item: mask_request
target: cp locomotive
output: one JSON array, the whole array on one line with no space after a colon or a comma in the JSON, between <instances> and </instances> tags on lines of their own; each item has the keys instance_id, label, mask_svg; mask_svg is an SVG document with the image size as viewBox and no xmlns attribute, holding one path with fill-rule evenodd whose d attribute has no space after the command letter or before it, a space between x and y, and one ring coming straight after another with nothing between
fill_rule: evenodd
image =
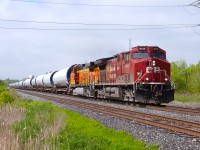
<instances>
[{"instance_id":1,"label":"cp locomotive","mask_svg":"<svg viewBox=\"0 0 200 150\"><path fill-rule=\"evenodd\" d=\"M21 81L10 85L11 87L18 88L43 91L55 92L57 93L62 92L72 95L77 95L89 97L100 98L106 98L133 102L137 101L145 103L152 102L157 104L164 103L168 103L174 100L175 86L173 82L170 78L170 64L166 58L166 51L156 46L137 46L128 51L125 51L114 56L106 58L102 58L92 62L84 64L75 64L68 68L61 70L38 76L34 78L29 78L24 81Z\"/></svg>"}]
</instances>

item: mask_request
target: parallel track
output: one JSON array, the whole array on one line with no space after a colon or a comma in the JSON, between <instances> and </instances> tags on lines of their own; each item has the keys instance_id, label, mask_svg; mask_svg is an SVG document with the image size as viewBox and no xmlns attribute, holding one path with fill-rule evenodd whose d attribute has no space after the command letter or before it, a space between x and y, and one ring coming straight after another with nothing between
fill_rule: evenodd
<instances>
[{"instance_id":1,"label":"parallel track","mask_svg":"<svg viewBox=\"0 0 200 150\"><path fill-rule=\"evenodd\" d=\"M147 104L146 108L162 111L173 112L181 114L192 115L196 116L194 115L200 116L200 109L185 108L183 107L169 106L164 106L166 105L159 106L161 107L148 105Z\"/></svg>"},{"instance_id":2,"label":"parallel track","mask_svg":"<svg viewBox=\"0 0 200 150\"><path fill-rule=\"evenodd\" d=\"M27 91L22 91L22 92L42 98L46 99L50 99L54 101L55 102L66 105L71 105L82 108L91 110L97 112L120 118L138 122L161 128L180 133L196 137L200 137L200 124L195 122L188 121L170 118L161 116L143 113L140 112L127 110L114 107L101 105L92 103L69 99L69 97L61 98L56 97L51 94L50 96L45 94L45 95L40 93Z\"/></svg>"},{"instance_id":3,"label":"parallel track","mask_svg":"<svg viewBox=\"0 0 200 150\"><path fill-rule=\"evenodd\" d=\"M199 109L195 109L182 107L172 106L162 105L158 106L153 104L144 104L129 102L120 101L107 99L95 99L96 100L107 102L118 103L116 104L127 105L131 105L135 107L140 107L153 110L163 111L175 113L189 115L196 116L200 116L200 107ZM91 98L86 97L79 97L82 99L90 99L92 99ZM70 95L66 95L66 97L71 98L71 96ZM95 98L92 98L93 100ZM25 91L27 91L26 89Z\"/></svg>"}]
</instances>

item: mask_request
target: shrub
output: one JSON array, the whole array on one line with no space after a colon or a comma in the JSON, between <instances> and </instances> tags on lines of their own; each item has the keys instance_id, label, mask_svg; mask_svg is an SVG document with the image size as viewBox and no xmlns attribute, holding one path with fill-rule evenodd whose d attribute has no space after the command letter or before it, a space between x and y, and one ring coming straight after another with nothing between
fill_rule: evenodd
<instances>
[{"instance_id":1,"label":"shrub","mask_svg":"<svg viewBox=\"0 0 200 150\"><path fill-rule=\"evenodd\" d=\"M0 92L0 105L1 105L13 102L14 100L14 98L12 94L11 94L7 91L2 91L4 92Z\"/></svg>"},{"instance_id":2,"label":"shrub","mask_svg":"<svg viewBox=\"0 0 200 150\"><path fill-rule=\"evenodd\" d=\"M4 81L2 80L0 80L0 86L5 86L6 85Z\"/></svg>"},{"instance_id":3,"label":"shrub","mask_svg":"<svg viewBox=\"0 0 200 150\"><path fill-rule=\"evenodd\" d=\"M0 86L0 93L5 92L3 91L8 91L8 89L6 87L2 86Z\"/></svg>"}]
</instances>

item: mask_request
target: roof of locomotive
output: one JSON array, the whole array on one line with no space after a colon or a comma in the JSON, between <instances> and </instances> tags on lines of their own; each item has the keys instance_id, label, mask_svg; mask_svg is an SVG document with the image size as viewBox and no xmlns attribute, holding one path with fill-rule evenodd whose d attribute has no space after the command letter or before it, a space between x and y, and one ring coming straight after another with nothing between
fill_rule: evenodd
<instances>
[{"instance_id":1,"label":"roof of locomotive","mask_svg":"<svg viewBox=\"0 0 200 150\"><path fill-rule=\"evenodd\" d=\"M155 51L153 52L158 51L165 53L166 53L166 51L157 46L138 46L134 47L131 47L133 48L127 51L121 52L120 54L131 52L152 52Z\"/></svg>"}]
</instances>

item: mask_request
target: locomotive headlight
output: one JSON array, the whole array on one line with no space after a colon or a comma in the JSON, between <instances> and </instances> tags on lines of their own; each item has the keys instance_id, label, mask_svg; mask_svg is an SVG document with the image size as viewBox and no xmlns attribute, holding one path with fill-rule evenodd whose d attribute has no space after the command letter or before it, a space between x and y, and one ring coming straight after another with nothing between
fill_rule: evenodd
<instances>
[{"instance_id":1,"label":"locomotive headlight","mask_svg":"<svg viewBox=\"0 0 200 150\"><path fill-rule=\"evenodd\" d=\"M149 78L146 78L146 81L149 81Z\"/></svg>"},{"instance_id":2,"label":"locomotive headlight","mask_svg":"<svg viewBox=\"0 0 200 150\"><path fill-rule=\"evenodd\" d=\"M168 81L167 77L166 79L165 77L165 81Z\"/></svg>"},{"instance_id":3,"label":"locomotive headlight","mask_svg":"<svg viewBox=\"0 0 200 150\"><path fill-rule=\"evenodd\" d=\"M154 66L155 66L156 63L154 59L152 62L153 67Z\"/></svg>"},{"instance_id":4,"label":"locomotive headlight","mask_svg":"<svg viewBox=\"0 0 200 150\"><path fill-rule=\"evenodd\" d=\"M137 72L137 76L140 76L141 74L141 72Z\"/></svg>"}]
</instances>

